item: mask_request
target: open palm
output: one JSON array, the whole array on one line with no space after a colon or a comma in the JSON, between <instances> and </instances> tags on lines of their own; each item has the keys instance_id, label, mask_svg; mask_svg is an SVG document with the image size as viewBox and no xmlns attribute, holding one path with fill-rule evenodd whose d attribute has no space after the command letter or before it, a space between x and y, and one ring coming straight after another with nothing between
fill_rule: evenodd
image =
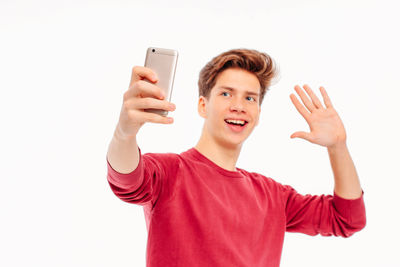
<instances>
[{"instance_id":1,"label":"open palm","mask_svg":"<svg viewBox=\"0 0 400 267\"><path fill-rule=\"evenodd\" d=\"M322 95L326 107L324 107L318 98L307 84L303 86L304 89L310 97L309 99L300 86L296 85L295 88L303 103L304 107L293 93L290 96L291 100L298 111L303 117L311 128L309 133L301 131L296 132L291 135L291 138L301 138L313 143L323 146L329 147L345 143L346 141L346 134L344 126L338 114L334 108L326 91L323 87L320 87L320 91Z\"/></svg>"}]
</instances>

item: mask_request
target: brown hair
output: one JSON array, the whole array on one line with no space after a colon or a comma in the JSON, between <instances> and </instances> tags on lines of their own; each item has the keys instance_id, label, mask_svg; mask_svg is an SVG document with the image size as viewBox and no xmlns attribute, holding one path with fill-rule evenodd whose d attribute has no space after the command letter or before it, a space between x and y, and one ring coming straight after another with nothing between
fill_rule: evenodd
<instances>
[{"instance_id":1,"label":"brown hair","mask_svg":"<svg viewBox=\"0 0 400 267\"><path fill-rule=\"evenodd\" d=\"M218 74L229 68L240 68L251 72L257 76L261 87L260 90L260 100L259 104L261 104L265 94L271 84L272 79L277 75L276 65L272 58L267 54L251 49L233 49L222 53L215 57L203 67L200 73L198 82L199 90L199 96L209 97L212 88L215 86Z\"/></svg>"}]
</instances>

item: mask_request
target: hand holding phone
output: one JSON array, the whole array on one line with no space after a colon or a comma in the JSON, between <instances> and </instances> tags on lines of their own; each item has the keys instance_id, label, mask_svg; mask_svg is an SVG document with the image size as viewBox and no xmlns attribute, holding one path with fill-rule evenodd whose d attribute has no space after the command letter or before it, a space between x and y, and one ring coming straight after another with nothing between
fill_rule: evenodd
<instances>
[{"instance_id":1,"label":"hand holding phone","mask_svg":"<svg viewBox=\"0 0 400 267\"><path fill-rule=\"evenodd\" d=\"M159 80L158 75L150 68L139 66L135 66L132 70L131 82L128 90L124 94L123 101L119 121L117 127L117 131L120 137L125 138L135 137L141 126L146 122L169 124L173 123L173 118L145 111L149 109L156 110L175 111L175 105L167 100L165 94L161 88L156 85Z\"/></svg>"}]
</instances>

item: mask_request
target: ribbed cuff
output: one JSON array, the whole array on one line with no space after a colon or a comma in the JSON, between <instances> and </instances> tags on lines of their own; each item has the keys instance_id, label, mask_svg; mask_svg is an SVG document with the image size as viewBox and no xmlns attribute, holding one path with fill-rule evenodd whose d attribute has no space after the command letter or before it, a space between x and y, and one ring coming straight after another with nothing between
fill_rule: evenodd
<instances>
[{"instance_id":1,"label":"ribbed cuff","mask_svg":"<svg viewBox=\"0 0 400 267\"><path fill-rule=\"evenodd\" d=\"M359 198L355 199L346 199L339 196L334 192L333 203L334 206L337 211L344 217L349 219L349 222L358 221L361 219L359 218L364 218L365 216L364 192L362 189L362 194Z\"/></svg>"},{"instance_id":2,"label":"ribbed cuff","mask_svg":"<svg viewBox=\"0 0 400 267\"><path fill-rule=\"evenodd\" d=\"M119 187L124 188L132 188L136 187L142 183L143 179L143 165L141 151L139 147L139 161L138 165L135 170L127 174L124 174L119 172L114 169L113 169L108 160L106 156L108 174L107 177L108 181L112 184Z\"/></svg>"}]
</instances>

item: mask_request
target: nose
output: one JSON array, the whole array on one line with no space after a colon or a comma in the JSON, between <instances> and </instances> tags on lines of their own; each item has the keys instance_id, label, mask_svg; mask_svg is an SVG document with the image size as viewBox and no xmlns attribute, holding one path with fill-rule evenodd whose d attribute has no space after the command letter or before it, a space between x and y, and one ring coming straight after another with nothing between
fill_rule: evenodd
<instances>
[{"instance_id":1,"label":"nose","mask_svg":"<svg viewBox=\"0 0 400 267\"><path fill-rule=\"evenodd\" d=\"M238 99L232 99L232 101L230 107L230 111L243 112L245 112L245 109L242 101Z\"/></svg>"}]
</instances>

